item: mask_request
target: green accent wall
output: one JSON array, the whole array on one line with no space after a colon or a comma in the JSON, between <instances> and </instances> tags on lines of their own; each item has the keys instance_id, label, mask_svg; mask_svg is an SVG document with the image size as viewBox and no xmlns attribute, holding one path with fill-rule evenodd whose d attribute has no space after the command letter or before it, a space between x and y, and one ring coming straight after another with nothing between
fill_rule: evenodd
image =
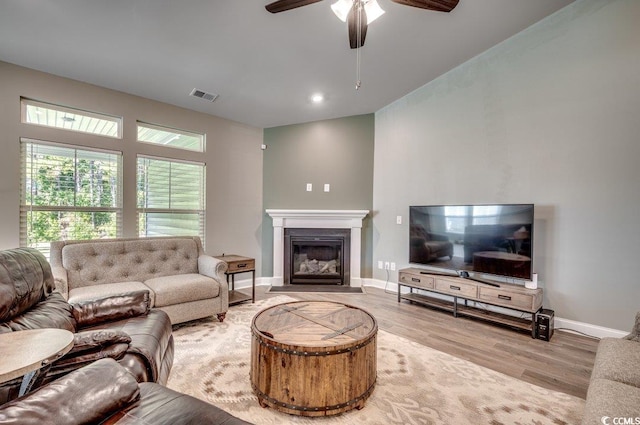
<instances>
[{"instance_id":1,"label":"green accent wall","mask_svg":"<svg viewBox=\"0 0 640 425\"><path fill-rule=\"evenodd\" d=\"M263 195L264 209L306 209L349 210L354 209L373 210L374 114L363 115L264 129L265 148L263 158ZM272 220L263 210L262 243L262 276L273 276L273 233ZM372 277L372 222L371 213L364 219L362 232L363 242L361 264L361 277ZM324 184L330 184L330 192L324 192ZM306 185L312 183L312 191L306 191Z\"/></svg>"}]
</instances>

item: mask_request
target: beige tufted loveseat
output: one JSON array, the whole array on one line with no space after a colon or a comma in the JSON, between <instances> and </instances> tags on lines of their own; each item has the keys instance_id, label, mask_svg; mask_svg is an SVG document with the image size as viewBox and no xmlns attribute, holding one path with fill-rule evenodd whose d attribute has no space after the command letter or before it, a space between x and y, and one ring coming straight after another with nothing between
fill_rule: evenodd
<instances>
[{"instance_id":1,"label":"beige tufted loveseat","mask_svg":"<svg viewBox=\"0 0 640 425\"><path fill-rule=\"evenodd\" d=\"M150 292L151 306L165 311L173 324L206 317L216 314L219 320L223 320L228 309L228 287L224 274L228 264L204 253L199 237L155 237L153 238L112 239L81 241L59 241L51 243L50 261L57 290L70 302L78 302L131 291L146 290Z\"/></svg>"}]
</instances>

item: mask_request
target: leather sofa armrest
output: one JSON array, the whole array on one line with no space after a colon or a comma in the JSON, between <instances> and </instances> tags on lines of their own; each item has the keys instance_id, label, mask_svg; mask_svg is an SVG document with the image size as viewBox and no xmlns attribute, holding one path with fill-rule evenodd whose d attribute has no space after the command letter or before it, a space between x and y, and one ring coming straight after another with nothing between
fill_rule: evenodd
<instances>
[{"instance_id":1,"label":"leather sofa armrest","mask_svg":"<svg viewBox=\"0 0 640 425\"><path fill-rule=\"evenodd\" d=\"M150 296L148 291L134 291L109 297L72 304L73 309L72 313L77 322L79 328L90 326L109 321L114 321L147 314L150 310Z\"/></svg>"},{"instance_id":2,"label":"leather sofa armrest","mask_svg":"<svg viewBox=\"0 0 640 425\"><path fill-rule=\"evenodd\" d=\"M44 423L67 424L75 424L98 423L137 400L140 395L139 387L134 377L112 359L102 359L82 368L78 369L59 379L41 387L23 397L0 406L0 423L18 423L22 425L38 425Z\"/></svg>"},{"instance_id":3,"label":"leather sofa armrest","mask_svg":"<svg viewBox=\"0 0 640 425\"><path fill-rule=\"evenodd\" d=\"M213 278L226 287L226 278L224 274L227 270L228 266L226 262L223 261L208 255L200 255L198 258L198 270L200 274Z\"/></svg>"},{"instance_id":4,"label":"leather sofa armrest","mask_svg":"<svg viewBox=\"0 0 640 425\"><path fill-rule=\"evenodd\" d=\"M82 331L74 334L74 345L70 351L64 357L82 352L89 351L119 343L123 343L127 345L131 342L131 337L123 331L106 329L104 330L94 330Z\"/></svg>"},{"instance_id":5,"label":"leather sofa armrest","mask_svg":"<svg viewBox=\"0 0 640 425\"><path fill-rule=\"evenodd\" d=\"M52 266L51 268L54 281L55 289L62 294L66 301L69 297L68 279L66 269L61 266Z\"/></svg>"}]
</instances>

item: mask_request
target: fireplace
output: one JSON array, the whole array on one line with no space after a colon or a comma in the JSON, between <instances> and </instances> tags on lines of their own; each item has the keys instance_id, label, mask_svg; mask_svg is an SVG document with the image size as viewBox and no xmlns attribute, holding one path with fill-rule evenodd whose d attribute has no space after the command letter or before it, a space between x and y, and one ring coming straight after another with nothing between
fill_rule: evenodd
<instances>
[{"instance_id":1,"label":"fireplace","mask_svg":"<svg viewBox=\"0 0 640 425\"><path fill-rule=\"evenodd\" d=\"M348 264L343 260L341 266L343 277L343 285L362 287L361 270L362 228L363 218L370 212L366 210L305 210L267 209L266 213L273 219L273 276L270 283L274 286L283 286L285 281L285 249L291 250L290 244L285 242L285 231L308 229L334 231L339 228L349 235L349 245L343 245L341 252L343 259L348 252ZM291 264L287 269L291 275Z\"/></svg>"},{"instance_id":2,"label":"fireplace","mask_svg":"<svg viewBox=\"0 0 640 425\"><path fill-rule=\"evenodd\" d=\"M349 285L350 271L350 230L344 229L315 229L311 228L297 229L291 228L284 231L284 284L304 284Z\"/></svg>"}]
</instances>

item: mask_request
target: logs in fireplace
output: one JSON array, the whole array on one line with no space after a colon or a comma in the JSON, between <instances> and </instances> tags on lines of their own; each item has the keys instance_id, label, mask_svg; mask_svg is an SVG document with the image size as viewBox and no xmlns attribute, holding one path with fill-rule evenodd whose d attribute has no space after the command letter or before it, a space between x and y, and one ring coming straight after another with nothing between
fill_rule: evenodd
<instances>
[{"instance_id":1,"label":"logs in fireplace","mask_svg":"<svg viewBox=\"0 0 640 425\"><path fill-rule=\"evenodd\" d=\"M331 229L287 228L284 232L284 284L312 284L335 285L349 285L350 255L350 229Z\"/></svg>"}]
</instances>

